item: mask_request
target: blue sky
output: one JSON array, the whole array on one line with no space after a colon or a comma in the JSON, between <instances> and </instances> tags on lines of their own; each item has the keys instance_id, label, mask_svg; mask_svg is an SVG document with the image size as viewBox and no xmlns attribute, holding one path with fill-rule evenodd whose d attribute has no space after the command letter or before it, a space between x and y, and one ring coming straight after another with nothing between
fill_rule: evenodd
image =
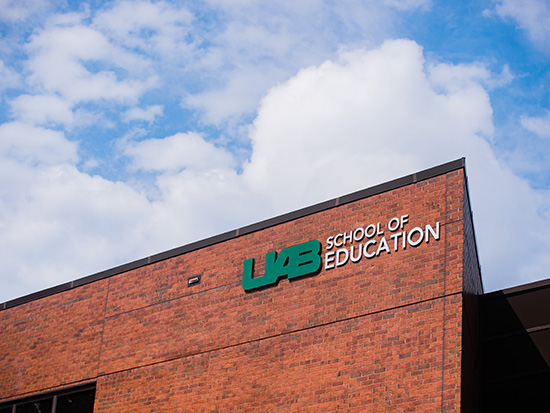
<instances>
[{"instance_id":1,"label":"blue sky","mask_svg":"<svg viewBox=\"0 0 550 413\"><path fill-rule=\"evenodd\" d=\"M197 240L465 156L485 290L490 291L550 277L550 247L550 4L543 0L448 1L412 0L360 1L288 1L214 0L181 2L159 1L94 1L0 0L0 243L3 264L0 270L1 302Z\"/></svg>"}]
</instances>

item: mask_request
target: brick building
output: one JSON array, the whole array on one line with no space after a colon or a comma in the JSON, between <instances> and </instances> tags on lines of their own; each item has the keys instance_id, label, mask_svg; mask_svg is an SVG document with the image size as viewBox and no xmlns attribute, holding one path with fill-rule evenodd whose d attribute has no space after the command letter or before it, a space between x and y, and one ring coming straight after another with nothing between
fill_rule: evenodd
<instances>
[{"instance_id":1,"label":"brick building","mask_svg":"<svg viewBox=\"0 0 550 413\"><path fill-rule=\"evenodd\" d=\"M478 304L482 289L463 158L450 163L124 265L0 305L0 412L126 412L337 411L477 411L485 393L498 392L500 384L480 373L482 359L478 322ZM483 308L492 308L488 298Z\"/></svg>"}]
</instances>

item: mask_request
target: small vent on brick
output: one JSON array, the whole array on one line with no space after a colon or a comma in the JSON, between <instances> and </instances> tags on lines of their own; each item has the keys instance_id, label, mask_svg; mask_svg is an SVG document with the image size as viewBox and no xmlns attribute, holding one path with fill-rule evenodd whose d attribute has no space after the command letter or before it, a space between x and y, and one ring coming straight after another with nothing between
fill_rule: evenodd
<instances>
[{"instance_id":1,"label":"small vent on brick","mask_svg":"<svg viewBox=\"0 0 550 413\"><path fill-rule=\"evenodd\" d=\"M194 285L200 284L201 280L201 275L198 275L188 278L188 287L190 287Z\"/></svg>"}]
</instances>

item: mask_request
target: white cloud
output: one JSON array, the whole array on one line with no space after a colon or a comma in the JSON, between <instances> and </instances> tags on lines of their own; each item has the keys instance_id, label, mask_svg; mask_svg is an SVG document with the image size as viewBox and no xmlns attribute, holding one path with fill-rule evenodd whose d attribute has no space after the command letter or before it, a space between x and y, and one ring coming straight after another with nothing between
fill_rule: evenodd
<instances>
[{"instance_id":1,"label":"white cloud","mask_svg":"<svg viewBox=\"0 0 550 413\"><path fill-rule=\"evenodd\" d=\"M112 44L104 34L74 21L84 17L72 13L70 20L59 23L59 16L52 18L45 28L33 35L26 48L30 56L28 63L31 74L28 79L35 87L59 94L66 99L74 103L85 101L110 100L121 102L136 102L139 97L157 83L156 76L146 73L148 65L147 59L119 48Z\"/></svg>"},{"instance_id":2,"label":"white cloud","mask_svg":"<svg viewBox=\"0 0 550 413\"><path fill-rule=\"evenodd\" d=\"M213 124L218 124L231 118L240 116L244 113L253 113L257 107L258 103L265 92L272 84L274 78L282 77L279 69L275 67L265 67L265 71L259 71L255 68L246 67L229 74L227 83L223 86L204 91L199 94L185 96L182 103L183 107L189 108L200 111L203 115L205 122Z\"/></svg>"},{"instance_id":3,"label":"white cloud","mask_svg":"<svg viewBox=\"0 0 550 413\"><path fill-rule=\"evenodd\" d=\"M210 4L218 10L220 22L212 32L205 34L209 43L208 52L198 53L195 65L190 68L201 73L202 78L210 78L209 87L185 96L183 102L185 107L197 109L204 115L204 120L216 124L254 113L259 101L269 87L293 75L301 68L320 63L333 55L345 44L347 48L377 44L391 29L391 10L378 1L351 0L330 4L320 1L251 2L247 1L232 2L211 0Z\"/></svg>"},{"instance_id":4,"label":"white cloud","mask_svg":"<svg viewBox=\"0 0 550 413\"><path fill-rule=\"evenodd\" d=\"M273 193L296 191L288 198L314 201L338 195L339 191L351 191L421 167L417 153L423 151L436 156L441 162L461 156L455 149L463 138L480 133L491 133L491 110L486 92L478 85L471 84L445 94L434 91L425 72L422 51L415 43L407 41L385 42L380 49L343 54L339 62L326 61L323 65L303 70L288 82L272 90L263 101L253 128L253 153L250 163L245 169L245 175L258 189L265 188ZM288 180L301 175L301 185L288 188ZM395 165L373 174L373 170L388 164ZM360 180L351 179L341 180L342 176L360 176ZM331 193L318 194L318 187Z\"/></svg>"},{"instance_id":5,"label":"white cloud","mask_svg":"<svg viewBox=\"0 0 550 413\"><path fill-rule=\"evenodd\" d=\"M203 140L198 134L192 133L180 133L163 139L149 139L138 142L129 143L125 150L125 154L132 159L132 167L138 169L149 171L158 171L163 172L167 171L176 172L186 168L195 171L200 171L223 168L231 168L235 166L233 158L227 151Z\"/></svg>"},{"instance_id":6,"label":"white cloud","mask_svg":"<svg viewBox=\"0 0 550 413\"><path fill-rule=\"evenodd\" d=\"M540 117L530 117L525 115L521 116L520 120L523 127L529 131L542 138L550 138L550 111L546 111L546 116Z\"/></svg>"},{"instance_id":7,"label":"white cloud","mask_svg":"<svg viewBox=\"0 0 550 413\"><path fill-rule=\"evenodd\" d=\"M122 182L114 182L79 171L75 166L79 161L76 144L67 140L62 133L14 122L0 126L0 249L4 252L1 279L0 302L54 285L74 279L208 236L236 226L236 219L248 223L257 216L260 209L254 201L245 202L246 198L235 169L235 163L229 154L193 134L179 134L160 140L147 140L129 147L136 165L142 168L162 171L157 180L159 197L151 202L145 194Z\"/></svg>"},{"instance_id":8,"label":"white cloud","mask_svg":"<svg viewBox=\"0 0 550 413\"><path fill-rule=\"evenodd\" d=\"M525 0L521 1L511 0L499 0L496 6L496 11L499 16L503 18L510 18L516 21L520 28L526 30L529 37L534 43L545 50L549 50L550 30L550 3L545 0Z\"/></svg>"},{"instance_id":9,"label":"white cloud","mask_svg":"<svg viewBox=\"0 0 550 413\"><path fill-rule=\"evenodd\" d=\"M193 46L187 44L186 37L190 31L193 15L187 10L175 7L167 2L162 1L153 3L146 1L120 1L115 3L113 7L97 14L94 20L94 26L109 34L117 43L131 49L138 49L156 55L177 55L188 52Z\"/></svg>"},{"instance_id":10,"label":"white cloud","mask_svg":"<svg viewBox=\"0 0 550 413\"><path fill-rule=\"evenodd\" d=\"M69 164L61 165L48 165L31 170L27 165L13 165L8 169L17 174L10 178L23 188L25 193L15 205L11 193L2 196L3 212L1 217L0 248L11 253L4 255L2 281L6 289L2 294L27 293L86 275L135 258L144 252L143 247L147 242L140 231L140 221L150 213L150 206L145 198L121 183L116 183L81 173ZM2 174L2 185L8 179ZM16 281L11 277L17 273ZM1 171L6 172L6 164Z\"/></svg>"},{"instance_id":11,"label":"white cloud","mask_svg":"<svg viewBox=\"0 0 550 413\"><path fill-rule=\"evenodd\" d=\"M27 80L34 89L25 93L32 95L56 94L72 104L107 101L136 105L144 94L159 87L181 98L186 108L198 109L204 122L218 124L253 115L260 99L269 87L295 74L299 68L323 61L342 46L344 37L347 46L374 44L390 30L392 10L376 1L346 0L344 4L330 5L318 1L300 2L208 2L200 8L200 19L183 7L163 1L117 1L91 13L89 7L83 7L84 12L58 13L46 18L41 29L39 25L24 48L29 55ZM417 6L407 1L398 3L407 8ZM205 24L209 18L215 18L216 24ZM166 79L167 84L161 84L161 79Z\"/></svg>"},{"instance_id":12,"label":"white cloud","mask_svg":"<svg viewBox=\"0 0 550 413\"><path fill-rule=\"evenodd\" d=\"M45 0L0 0L0 20L11 22L17 22L26 19L35 14L42 13L48 8L49 2Z\"/></svg>"},{"instance_id":13,"label":"white cloud","mask_svg":"<svg viewBox=\"0 0 550 413\"><path fill-rule=\"evenodd\" d=\"M0 92L6 89L15 87L19 86L20 82L20 77L18 73L9 67L6 66L3 61L0 60Z\"/></svg>"},{"instance_id":14,"label":"white cloud","mask_svg":"<svg viewBox=\"0 0 550 413\"><path fill-rule=\"evenodd\" d=\"M7 251L0 276L4 286L1 301L222 232L455 159L466 155L475 221L486 289L491 290L548 276L550 244L545 234L549 233L549 195L533 189L498 162L488 143L493 132L492 109L486 88L496 76L476 65L427 65L421 47L413 41L388 41L378 48L342 52L339 59L308 67L270 90L262 101L250 132L252 151L249 161L239 166L230 152L193 133L179 133L162 139L126 140L118 147L130 160L130 167L153 176L157 196L149 198L128 183L114 182L78 170L77 144L68 141L62 133L14 122L0 126L0 249Z\"/></svg>"},{"instance_id":15,"label":"white cloud","mask_svg":"<svg viewBox=\"0 0 550 413\"><path fill-rule=\"evenodd\" d=\"M140 221L149 216L151 207L146 198L123 183L110 182L100 177L81 173L74 165L79 161L76 143L68 141L62 133L17 122L0 125L0 248L3 252L3 268L0 274L2 288L0 301L35 291L76 278L134 259L144 253L144 246L148 244L142 237ZM117 242L125 247L116 247Z\"/></svg>"},{"instance_id":16,"label":"white cloud","mask_svg":"<svg viewBox=\"0 0 550 413\"><path fill-rule=\"evenodd\" d=\"M428 10L432 7L432 0L384 0L384 4L402 11L415 10L415 9Z\"/></svg>"},{"instance_id":17,"label":"white cloud","mask_svg":"<svg viewBox=\"0 0 550 413\"><path fill-rule=\"evenodd\" d=\"M13 122L0 125L0 159L14 161L28 165L42 165L40 164L52 165L69 162L74 164L78 159L77 152L77 148L75 144L66 140L62 133L31 126L18 122Z\"/></svg>"},{"instance_id":18,"label":"white cloud","mask_svg":"<svg viewBox=\"0 0 550 413\"><path fill-rule=\"evenodd\" d=\"M504 65L500 75L496 75L489 70L486 65L477 63L469 64L459 64L455 65L443 63L429 65L429 70L431 82L438 87L444 87L447 91L458 90L462 88L471 86L476 87L483 86L488 89L492 89L508 85L514 78L509 69L509 65Z\"/></svg>"},{"instance_id":19,"label":"white cloud","mask_svg":"<svg viewBox=\"0 0 550 413\"><path fill-rule=\"evenodd\" d=\"M62 124L69 125L73 123L74 119L74 115L70 103L60 97L52 95L40 95L36 96L24 95L20 95L11 101L12 114L18 119L24 122L33 124L46 125L51 123L56 124Z\"/></svg>"},{"instance_id":20,"label":"white cloud","mask_svg":"<svg viewBox=\"0 0 550 413\"><path fill-rule=\"evenodd\" d=\"M162 116L163 110L163 105L152 105L145 108L145 109L137 107L132 108L127 110L122 116L123 122L140 121L145 121L149 123L153 123L156 117Z\"/></svg>"}]
</instances>

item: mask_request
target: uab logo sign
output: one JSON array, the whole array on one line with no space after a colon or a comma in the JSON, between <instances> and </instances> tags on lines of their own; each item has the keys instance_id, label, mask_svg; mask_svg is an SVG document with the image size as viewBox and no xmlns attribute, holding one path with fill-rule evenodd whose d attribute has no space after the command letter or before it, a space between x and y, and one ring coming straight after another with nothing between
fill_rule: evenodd
<instances>
[{"instance_id":1,"label":"uab logo sign","mask_svg":"<svg viewBox=\"0 0 550 413\"><path fill-rule=\"evenodd\" d=\"M320 269L321 265L321 243L317 240L312 240L307 242L289 247L282 250L278 256L276 252L270 252L266 254L265 271L264 275L259 277L253 278L254 268L254 259L248 259L244 261L243 276L242 286L246 291L273 284L277 282L279 278L285 276L289 279L292 279L314 273Z\"/></svg>"}]
</instances>

